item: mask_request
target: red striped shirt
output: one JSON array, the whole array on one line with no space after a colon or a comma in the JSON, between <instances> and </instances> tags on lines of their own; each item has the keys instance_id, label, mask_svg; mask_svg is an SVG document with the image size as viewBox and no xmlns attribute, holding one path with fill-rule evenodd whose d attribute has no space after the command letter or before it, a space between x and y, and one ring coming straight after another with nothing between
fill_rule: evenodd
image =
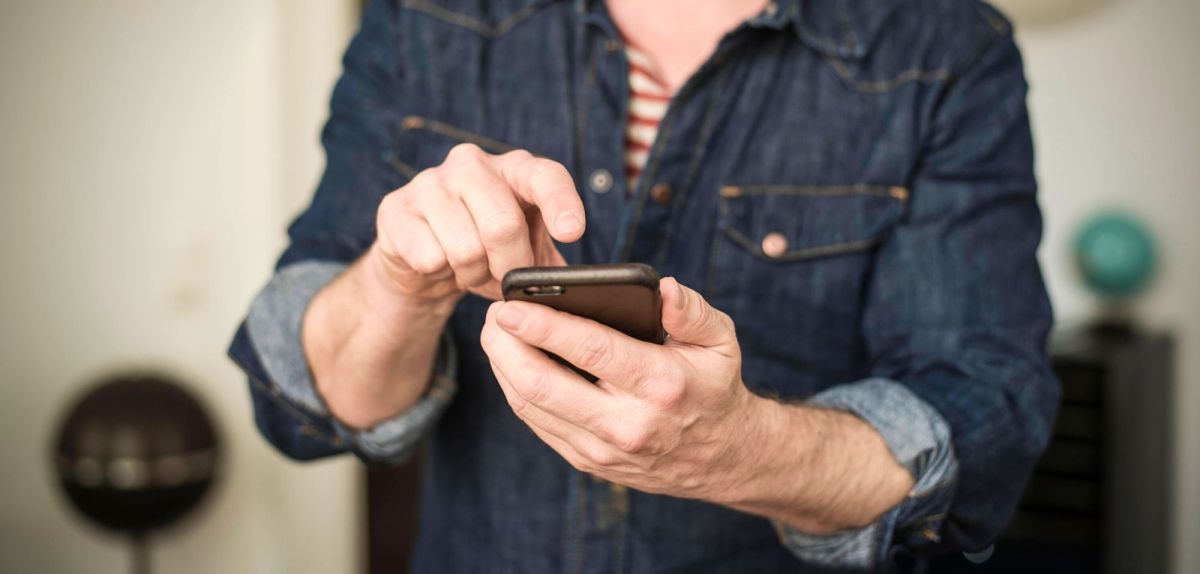
<instances>
[{"instance_id":1,"label":"red striped shirt","mask_svg":"<svg viewBox=\"0 0 1200 574\"><path fill-rule=\"evenodd\" d=\"M626 50L629 68L630 104L627 124L625 128L625 141L624 163L629 190L635 189L657 135L659 127L673 95L666 83L661 78L651 60L638 49L627 43Z\"/></svg>"}]
</instances>

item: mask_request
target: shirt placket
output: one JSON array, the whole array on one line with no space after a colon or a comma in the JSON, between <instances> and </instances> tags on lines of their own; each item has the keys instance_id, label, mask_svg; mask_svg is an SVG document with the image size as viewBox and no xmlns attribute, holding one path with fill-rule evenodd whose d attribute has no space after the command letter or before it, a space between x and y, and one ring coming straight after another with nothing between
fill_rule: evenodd
<instances>
[{"instance_id":1,"label":"shirt placket","mask_svg":"<svg viewBox=\"0 0 1200 574\"><path fill-rule=\"evenodd\" d=\"M581 73L576 135L577 171L589 219L589 262L645 261L663 267L679 201L684 198L703 159L706 144L720 117L724 81L730 56L745 38L744 26L724 37L715 51L671 101L635 189L627 190L624 174L624 129L629 116L629 70L623 42L600 2L583 19L585 29L577 53ZM566 572L623 572L628 561L627 548L633 498L627 487L578 473L568 482L566 547Z\"/></svg>"},{"instance_id":2,"label":"shirt placket","mask_svg":"<svg viewBox=\"0 0 1200 574\"><path fill-rule=\"evenodd\" d=\"M628 108L628 70L620 37L604 10L603 3L597 3L582 19L583 28L576 54L580 75L576 110L576 149L577 163L574 167L588 218L588 231L585 237L585 262L611 262L620 222L631 199L624 173L624 124ZM564 572L624 572L629 513L629 493L626 487L572 471L565 512L567 527L564 533Z\"/></svg>"}]
</instances>

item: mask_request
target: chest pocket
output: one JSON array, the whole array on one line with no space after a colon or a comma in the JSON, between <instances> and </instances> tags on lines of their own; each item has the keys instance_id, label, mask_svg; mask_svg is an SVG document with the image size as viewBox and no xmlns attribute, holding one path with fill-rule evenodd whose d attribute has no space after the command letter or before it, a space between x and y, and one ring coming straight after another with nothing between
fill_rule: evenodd
<instances>
[{"instance_id":1,"label":"chest pocket","mask_svg":"<svg viewBox=\"0 0 1200 574\"><path fill-rule=\"evenodd\" d=\"M835 186L752 186L728 185L720 188L716 231L705 288L711 300L735 319L749 371L773 371L762 378L806 387L804 375L811 375L813 384L828 384L830 380L854 376L862 366L859 329L864 292L876 246L885 239L903 216L910 193L904 187L865 185ZM810 389L769 389L784 395L802 394Z\"/></svg>"},{"instance_id":2,"label":"chest pocket","mask_svg":"<svg viewBox=\"0 0 1200 574\"><path fill-rule=\"evenodd\" d=\"M441 164L452 147L461 143L471 143L492 154L501 154L518 148L512 145L473 131L468 130L437 120L421 116L409 115L402 120L401 129L397 144L385 154L385 160L396 170L410 179L419 172Z\"/></svg>"},{"instance_id":3,"label":"chest pocket","mask_svg":"<svg viewBox=\"0 0 1200 574\"><path fill-rule=\"evenodd\" d=\"M725 186L720 189L719 228L728 239L750 253L764 259L779 262L799 261L864 250L873 247L897 221L908 198L908 190L902 187L870 186Z\"/></svg>"}]
</instances>

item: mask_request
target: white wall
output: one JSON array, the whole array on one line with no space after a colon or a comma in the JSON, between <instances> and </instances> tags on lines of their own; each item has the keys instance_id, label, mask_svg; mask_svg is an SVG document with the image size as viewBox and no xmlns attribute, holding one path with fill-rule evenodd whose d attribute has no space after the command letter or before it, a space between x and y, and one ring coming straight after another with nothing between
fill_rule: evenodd
<instances>
[{"instance_id":1,"label":"white wall","mask_svg":"<svg viewBox=\"0 0 1200 574\"><path fill-rule=\"evenodd\" d=\"M1200 2L1189 0L1069 0L1072 8L1093 8L1044 26L1035 22L1017 26L1032 87L1031 101L1047 230L1042 256L1060 323L1077 323L1093 313L1098 303L1081 287L1072 270L1068 247L1080 223L1101 208L1124 208L1144 219L1157 234L1162 253L1161 275L1137 307L1148 327L1172 330L1178 337L1176 406L1177 450L1175 505L1174 573L1200 573L1200 415L1200 306L1200 33ZM1013 0L1018 8L1037 0Z\"/></svg>"},{"instance_id":2,"label":"white wall","mask_svg":"<svg viewBox=\"0 0 1200 574\"><path fill-rule=\"evenodd\" d=\"M0 156L0 440L0 572L128 572L128 553L120 542L79 524L58 495L46 454L64 404L96 373L124 366L160 365L183 376L213 409L228 449L224 479L199 515L155 542L153 562L168 572L346 572L359 562L357 466L349 459L304 466L286 462L255 435L242 375L224 357L224 348L252 293L263 283L282 244L285 221L311 189L321 166L315 136L352 22L353 0L216 0L198 3L181 0L45 0L0 3L0 122L5 134Z\"/></svg>"},{"instance_id":3,"label":"white wall","mask_svg":"<svg viewBox=\"0 0 1200 574\"><path fill-rule=\"evenodd\" d=\"M279 251L287 218L306 200L322 164L315 137L352 21L352 0L126 0L101 3L82 0L1 1L0 6L0 128L0 294L0 454L5 463L0 483L0 572L126 572L128 555L118 543L78 524L63 505L50 478L46 449L63 404L99 371L126 365L159 364L184 374L217 413L230 450L228 473L203 513L156 543L155 561L170 572L343 572L358 561L356 469L350 460L302 466L285 462L254 434L241 376L222 356L230 332ZM1142 215L1159 233L1165 259L1163 273L1140 307L1149 324L1180 334L1178 423L1180 436L1174 572L1200 572L1200 439L1200 316L1193 294L1200 293L1200 223L1200 59L1200 3L1189 0L1091 0L1096 9L1049 24L1019 28L1029 71L1047 230L1043 258L1059 317L1068 324L1088 316L1094 303L1072 276L1066 245L1080 220L1101 206L1122 206Z\"/></svg>"}]
</instances>

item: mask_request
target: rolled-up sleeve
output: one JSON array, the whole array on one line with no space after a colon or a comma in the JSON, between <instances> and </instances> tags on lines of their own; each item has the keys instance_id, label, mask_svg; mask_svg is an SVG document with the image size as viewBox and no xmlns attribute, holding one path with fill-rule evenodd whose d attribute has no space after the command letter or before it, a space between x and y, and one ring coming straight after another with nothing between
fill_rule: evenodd
<instances>
[{"instance_id":1,"label":"rolled-up sleeve","mask_svg":"<svg viewBox=\"0 0 1200 574\"><path fill-rule=\"evenodd\" d=\"M344 70L333 93L329 119L322 134L327 166L310 206L289 226L289 245L278 262L275 275L255 299L230 348L229 355L248 374L256 422L263 435L284 454L304 460L352 451L368 462L393 463L403 460L437 419L454 394L454 343L449 331L443 334L433 380L426 395L410 409L363 432L349 429L331 417L315 387L300 339L302 318L312 297L370 247L375 238L375 213L383 197L407 182L412 170L398 169L390 159L397 143L407 99L403 89L404 43L399 40L396 0L371 1L343 61Z\"/></svg>"},{"instance_id":2,"label":"rolled-up sleeve","mask_svg":"<svg viewBox=\"0 0 1200 574\"><path fill-rule=\"evenodd\" d=\"M782 539L798 556L833 566L874 569L893 560L897 554L955 550L972 552L987 548L1008 522L1033 468L1049 440L1060 391L1046 357L1046 340L1053 318L1036 255L1042 229L1033 170L1033 152L1021 58L1008 28L999 29L945 84L932 106L904 220L879 245L864 306L862 336L872 366L870 379L832 388L814 397L813 403L857 414L880 433L897 459L915 475L916 489L901 503L864 529L816 537L781 528Z\"/></svg>"},{"instance_id":3,"label":"rolled-up sleeve","mask_svg":"<svg viewBox=\"0 0 1200 574\"><path fill-rule=\"evenodd\" d=\"M869 379L853 384L836 386L807 400L808 405L843 411L861 418L879 432L896 460L911 473L915 481L914 488L902 502L868 526L827 535L808 534L782 524L777 524L782 540L795 555L809 562L845 568L872 568L879 549L889 547L897 525L936 521L941 518L950 504L957 478L958 463L954 453L949 426L938 412L900 383L884 379Z\"/></svg>"},{"instance_id":4,"label":"rolled-up sleeve","mask_svg":"<svg viewBox=\"0 0 1200 574\"><path fill-rule=\"evenodd\" d=\"M455 367L453 338L446 333L441 341L429 390L415 405L367 430L350 429L331 416L316 388L302 347L301 330L303 315L313 296L346 268L343 264L313 261L298 263L281 269L254 300L245 323L248 349L235 349L234 357L240 359L244 351L251 352L258 359L259 377L253 377L256 401L267 401L255 414L274 420L259 420L260 427L271 429L295 429L290 434L308 439L297 443L294 438L280 437L278 431L265 434L285 452L298 458L307 459L349 450L371 463L395 464L406 459L449 403L455 392ZM328 445L325 449L313 449L314 443Z\"/></svg>"}]
</instances>

